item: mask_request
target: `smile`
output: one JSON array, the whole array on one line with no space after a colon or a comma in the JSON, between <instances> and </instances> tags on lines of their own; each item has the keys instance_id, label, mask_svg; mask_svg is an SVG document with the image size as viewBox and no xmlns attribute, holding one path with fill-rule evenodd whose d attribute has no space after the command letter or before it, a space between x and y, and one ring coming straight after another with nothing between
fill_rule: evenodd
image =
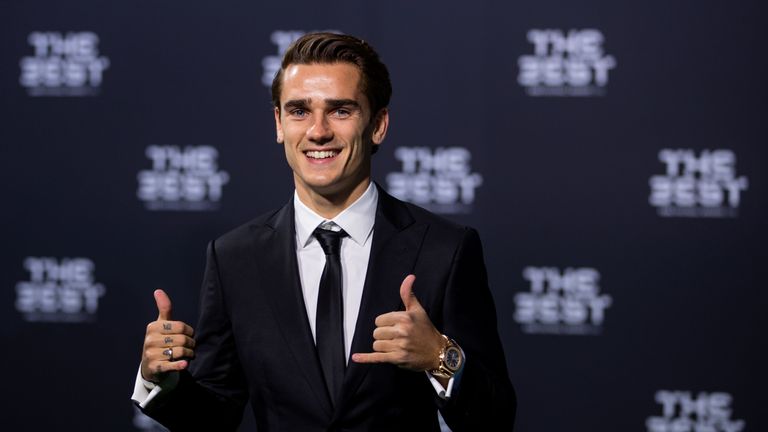
<instances>
[{"instance_id":1,"label":"smile","mask_svg":"<svg viewBox=\"0 0 768 432\"><path fill-rule=\"evenodd\" d=\"M306 151L304 152L307 157L313 159L325 159L334 157L339 154L339 150L325 150L323 151Z\"/></svg>"}]
</instances>

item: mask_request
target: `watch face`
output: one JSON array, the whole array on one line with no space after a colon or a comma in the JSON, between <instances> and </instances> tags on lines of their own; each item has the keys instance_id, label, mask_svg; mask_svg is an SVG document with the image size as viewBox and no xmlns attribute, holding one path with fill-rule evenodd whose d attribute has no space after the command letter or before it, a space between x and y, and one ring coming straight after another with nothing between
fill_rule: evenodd
<instances>
[{"instance_id":1,"label":"watch face","mask_svg":"<svg viewBox=\"0 0 768 432\"><path fill-rule=\"evenodd\" d=\"M453 371L456 371L460 367L461 361L461 353L458 348L454 347L450 347L446 350L444 360L447 367Z\"/></svg>"}]
</instances>

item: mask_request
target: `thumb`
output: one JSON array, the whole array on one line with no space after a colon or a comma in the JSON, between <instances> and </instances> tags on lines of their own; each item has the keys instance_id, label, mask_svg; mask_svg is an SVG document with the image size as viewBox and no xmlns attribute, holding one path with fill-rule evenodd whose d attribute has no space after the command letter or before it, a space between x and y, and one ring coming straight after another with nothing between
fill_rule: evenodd
<instances>
[{"instance_id":1,"label":"thumb","mask_svg":"<svg viewBox=\"0 0 768 432\"><path fill-rule=\"evenodd\" d=\"M413 293L412 288L414 282L416 278L414 274L409 274L403 281L400 288L400 295L406 311L409 311L418 308L422 308L418 300Z\"/></svg>"},{"instance_id":2,"label":"thumb","mask_svg":"<svg viewBox=\"0 0 768 432\"><path fill-rule=\"evenodd\" d=\"M154 290L154 296L159 313L158 320L171 320L171 314L172 308L171 301L167 294L161 289Z\"/></svg>"}]
</instances>

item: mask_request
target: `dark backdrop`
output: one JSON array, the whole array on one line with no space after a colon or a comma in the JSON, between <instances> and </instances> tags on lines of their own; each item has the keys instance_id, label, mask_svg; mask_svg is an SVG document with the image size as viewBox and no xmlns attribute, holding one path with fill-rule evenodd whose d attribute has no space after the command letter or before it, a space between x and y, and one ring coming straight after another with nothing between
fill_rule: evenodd
<instances>
[{"instance_id":1,"label":"dark backdrop","mask_svg":"<svg viewBox=\"0 0 768 432\"><path fill-rule=\"evenodd\" d=\"M206 242L231 228L287 201L292 191L291 175L275 136L267 85L284 46L303 32L329 29L362 36L377 48L390 69L394 86L389 137L374 159L375 179L389 191L481 231L511 378L519 393L517 431L759 431L768 428L762 410L765 375L759 332L766 329L766 121L767 107L766 16L761 1L665 1L381 2L375 3L148 1L5 1L0 4L0 172L2 176L0 315L3 381L0 427L5 430L150 430L157 428L129 402L146 323L157 316L151 292L159 286L170 292L176 317L194 324Z\"/></svg>"}]
</instances>

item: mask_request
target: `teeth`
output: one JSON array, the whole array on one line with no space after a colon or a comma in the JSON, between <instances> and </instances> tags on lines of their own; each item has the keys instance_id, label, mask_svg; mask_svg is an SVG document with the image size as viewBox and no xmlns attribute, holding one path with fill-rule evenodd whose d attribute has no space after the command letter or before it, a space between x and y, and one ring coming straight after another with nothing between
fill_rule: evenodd
<instances>
[{"instance_id":1,"label":"teeth","mask_svg":"<svg viewBox=\"0 0 768 432\"><path fill-rule=\"evenodd\" d=\"M317 159L321 159L335 156L338 152L336 151L309 151L305 153L308 157Z\"/></svg>"}]
</instances>

